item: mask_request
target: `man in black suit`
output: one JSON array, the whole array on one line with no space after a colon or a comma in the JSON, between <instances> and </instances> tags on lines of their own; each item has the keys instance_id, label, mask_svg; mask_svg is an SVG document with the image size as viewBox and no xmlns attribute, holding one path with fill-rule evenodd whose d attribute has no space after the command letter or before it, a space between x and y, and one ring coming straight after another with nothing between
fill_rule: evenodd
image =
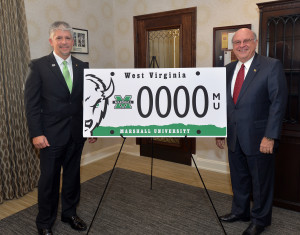
<instances>
[{"instance_id":1,"label":"man in black suit","mask_svg":"<svg viewBox=\"0 0 300 235\"><path fill-rule=\"evenodd\" d=\"M233 45L233 51L239 60L226 65L227 89L227 135L228 155L233 193L233 197L231 213L220 217L221 220L226 222L243 221L249 221L251 216L251 223L243 234L260 234L265 228L271 224L274 180L274 172L275 156L274 151L278 145L287 99L287 87L283 67L279 60L274 59L256 54L257 40L255 33L248 29L244 28L237 31L232 39ZM216 138L217 147L224 148L225 142L225 138ZM253 198L253 205L250 213L250 196L252 192Z\"/></svg>"},{"instance_id":2,"label":"man in black suit","mask_svg":"<svg viewBox=\"0 0 300 235\"><path fill-rule=\"evenodd\" d=\"M53 52L49 55L33 60L30 65L30 71L25 84L25 103L27 120L30 134L33 143L36 148L40 150L40 171L41 173L38 185L38 204L39 212L36 219L36 223L39 234L53 234L51 228L55 221L57 213L59 197L61 166L63 169L63 176L61 196L62 210L61 220L70 224L73 229L78 230L86 230L87 227L84 221L77 216L76 210L80 197L80 164L81 156L85 140L83 136L83 70L87 67L85 63L71 56L71 50L74 42L72 29L67 22L54 22L50 28L50 36L49 40L50 44L53 48ZM89 139L89 143L94 143L96 139Z\"/></svg>"}]
</instances>

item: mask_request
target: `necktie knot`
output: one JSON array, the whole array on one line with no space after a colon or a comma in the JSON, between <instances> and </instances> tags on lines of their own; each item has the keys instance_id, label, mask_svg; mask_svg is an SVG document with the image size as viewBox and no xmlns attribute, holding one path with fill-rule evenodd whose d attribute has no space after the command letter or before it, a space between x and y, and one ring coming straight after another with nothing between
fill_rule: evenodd
<instances>
[{"instance_id":1,"label":"necktie knot","mask_svg":"<svg viewBox=\"0 0 300 235\"><path fill-rule=\"evenodd\" d=\"M63 75L65 79L67 85L70 92L71 94L72 88L72 81L69 70L68 71L67 61L63 61Z\"/></svg>"}]
</instances>

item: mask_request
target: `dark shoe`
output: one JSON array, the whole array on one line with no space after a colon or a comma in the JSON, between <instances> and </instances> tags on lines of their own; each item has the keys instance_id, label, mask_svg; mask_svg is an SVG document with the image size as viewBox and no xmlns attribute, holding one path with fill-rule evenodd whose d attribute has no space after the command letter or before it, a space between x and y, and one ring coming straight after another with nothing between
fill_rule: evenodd
<instances>
[{"instance_id":1,"label":"dark shoe","mask_svg":"<svg viewBox=\"0 0 300 235\"><path fill-rule=\"evenodd\" d=\"M87 226L85 222L76 215L69 217L63 217L62 215L61 220L62 222L69 223L72 228L79 231L83 231L87 229Z\"/></svg>"},{"instance_id":2,"label":"dark shoe","mask_svg":"<svg viewBox=\"0 0 300 235\"><path fill-rule=\"evenodd\" d=\"M38 231L39 235L53 235L52 231L50 230L52 229L38 229Z\"/></svg>"},{"instance_id":3,"label":"dark shoe","mask_svg":"<svg viewBox=\"0 0 300 235\"><path fill-rule=\"evenodd\" d=\"M251 219L248 217L242 217L235 215L231 213L229 214L227 214L223 216L219 217L221 221L226 222L244 221L245 222L249 221Z\"/></svg>"},{"instance_id":4,"label":"dark shoe","mask_svg":"<svg viewBox=\"0 0 300 235\"><path fill-rule=\"evenodd\" d=\"M265 227L260 225L258 225L251 223L247 229L243 232L243 235L258 235L262 233L264 231Z\"/></svg>"}]
</instances>

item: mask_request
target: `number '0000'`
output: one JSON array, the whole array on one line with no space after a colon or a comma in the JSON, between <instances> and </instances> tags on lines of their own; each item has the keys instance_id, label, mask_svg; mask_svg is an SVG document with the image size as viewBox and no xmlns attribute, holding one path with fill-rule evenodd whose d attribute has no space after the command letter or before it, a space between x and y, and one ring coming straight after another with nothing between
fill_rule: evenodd
<instances>
[{"instance_id":1,"label":"number '0000'","mask_svg":"<svg viewBox=\"0 0 300 235\"><path fill-rule=\"evenodd\" d=\"M172 104L171 93L167 86L161 86L157 91L155 97L155 106L158 116L162 118L167 118L170 113ZM204 86L197 86L194 90L192 96L192 106L194 114L199 118L203 117L207 114L208 108L208 92ZM178 117L183 118L188 114L190 107L190 97L188 89L184 86L179 86L175 91L173 101L174 99L174 109L175 113ZM154 104L153 95L151 90L148 86L144 86L139 89L137 100L137 104L139 115L144 118L148 118L151 114L153 110L153 102ZM144 114L141 107L141 97L144 91L148 93L149 103L148 111ZM165 113L162 113L160 109L160 94L163 89L166 93L167 99L167 107ZM181 90L184 92L185 100L185 105L184 112L180 113L178 105L178 95ZM204 106L202 112L203 113L199 113L197 102L197 96L198 92L202 91L204 100Z\"/></svg>"}]
</instances>

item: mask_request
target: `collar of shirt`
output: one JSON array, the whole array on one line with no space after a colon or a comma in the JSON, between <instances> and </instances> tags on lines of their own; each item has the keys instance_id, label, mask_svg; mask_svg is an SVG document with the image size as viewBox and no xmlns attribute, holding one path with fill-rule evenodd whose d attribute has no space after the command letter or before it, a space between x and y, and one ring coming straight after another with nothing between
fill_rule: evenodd
<instances>
[{"instance_id":1,"label":"collar of shirt","mask_svg":"<svg viewBox=\"0 0 300 235\"><path fill-rule=\"evenodd\" d=\"M237 65L236 65L232 80L231 87L231 94L233 97L233 92L236 79L238 72L240 69L242 64L244 64L245 68L244 66L244 79L245 79L250 67L252 62L254 58L254 55L252 58L247 61L248 62L243 63L240 61L238 61Z\"/></svg>"},{"instance_id":2,"label":"collar of shirt","mask_svg":"<svg viewBox=\"0 0 300 235\"><path fill-rule=\"evenodd\" d=\"M56 60L58 65L59 65L61 71L63 71L63 61L67 61L67 65L69 72L71 76L72 81L73 79L73 73L72 62L71 55L65 60L63 59L59 56L53 51L53 54Z\"/></svg>"}]
</instances>

